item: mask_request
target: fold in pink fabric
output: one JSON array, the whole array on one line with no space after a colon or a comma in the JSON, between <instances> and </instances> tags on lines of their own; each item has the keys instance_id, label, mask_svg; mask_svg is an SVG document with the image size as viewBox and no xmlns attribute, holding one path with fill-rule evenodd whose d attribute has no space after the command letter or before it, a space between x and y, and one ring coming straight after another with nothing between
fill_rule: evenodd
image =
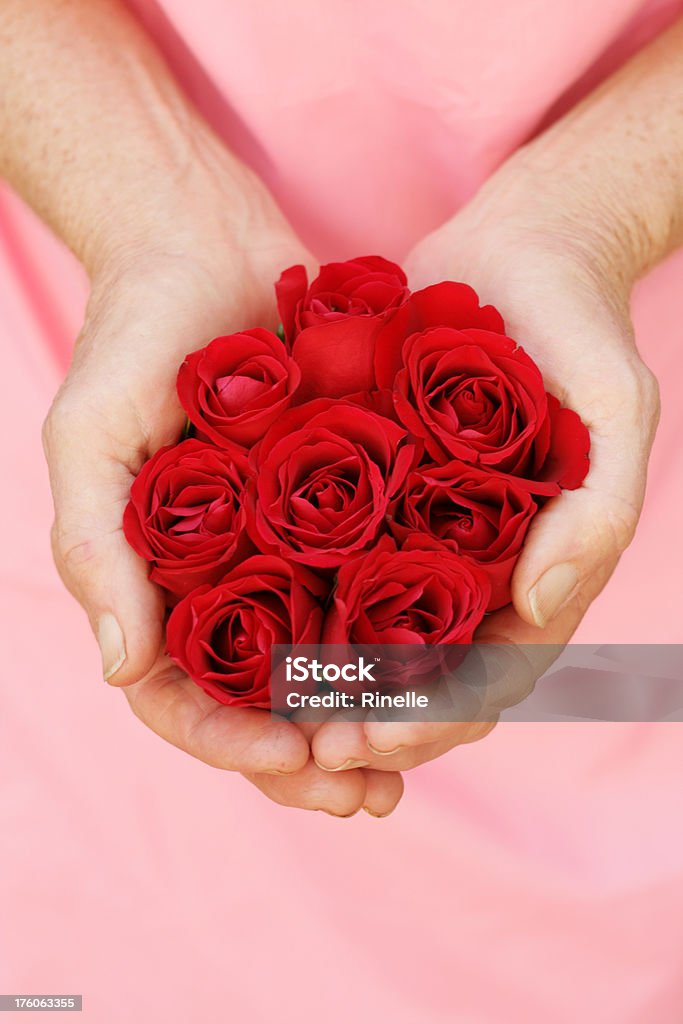
<instances>
[{"instance_id":1,"label":"fold in pink fabric","mask_svg":"<svg viewBox=\"0 0 683 1024\"><path fill-rule=\"evenodd\" d=\"M382 1020L502 1024L588 1021L679 1024L683 1002L683 837L676 810L683 777L681 724L502 724L485 740L409 774L405 802L388 821L334 819L275 807L240 779L210 769L158 740L132 717L121 694L100 682L99 660L83 614L59 584L49 554L50 495L40 448L40 425L65 368L83 310L86 282L71 257L6 189L0 193L0 406L3 410L0 593L2 715L0 719L0 992L84 992L84 1018L100 1024L119 1022ZM132 7L158 41L184 87L228 143L261 174L321 261L375 251L399 260L416 240L458 209L503 159L680 13L683 4L608 0L429 2L227 3L223 0L167 1L163 7L139 0ZM663 409L641 527L606 590L589 612L577 638L589 642L681 643L683 423L678 384L683 370L679 253L640 284L633 302L639 345L663 385Z\"/></svg>"}]
</instances>

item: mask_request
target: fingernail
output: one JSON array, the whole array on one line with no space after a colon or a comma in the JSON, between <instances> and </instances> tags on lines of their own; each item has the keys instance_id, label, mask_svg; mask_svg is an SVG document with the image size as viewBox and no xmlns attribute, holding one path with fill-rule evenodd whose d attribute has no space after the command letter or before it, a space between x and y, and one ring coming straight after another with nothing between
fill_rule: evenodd
<instances>
[{"instance_id":1,"label":"fingernail","mask_svg":"<svg viewBox=\"0 0 683 1024\"><path fill-rule=\"evenodd\" d=\"M395 754L403 749L400 745L390 750L380 750L376 748L368 741L366 741L368 747L373 754L380 756L389 756Z\"/></svg>"},{"instance_id":2,"label":"fingernail","mask_svg":"<svg viewBox=\"0 0 683 1024\"><path fill-rule=\"evenodd\" d=\"M97 637L102 657L104 681L106 681L120 669L126 658L126 649L123 634L116 618L108 612L102 615L98 622Z\"/></svg>"},{"instance_id":3,"label":"fingernail","mask_svg":"<svg viewBox=\"0 0 683 1024\"><path fill-rule=\"evenodd\" d=\"M562 563L551 567L543 574L530 591L528 597L533 617L537 626L542 627L546 626L557 614L570 597L578 585L579 579L576 567L570 563Z\"/></svg>"},{"instance_id":4,"label":"fingernail","mask_svg":"<svg viewBox=\"0 0 683 1024\"><path fill-rule=\"evenodd\" d=\"M355 768L359 768L367 766L369 762L360 760L349 759L337 767L332 768L322 765L316 759L315 764L322 770L328 772L335 772L347 770Z\"/></svg>"},{"instance_id":5,"label":"fingernail","mask_svg":"<svg viewBox=\"0 0 683 1024\"><path fill-rule=\"evenodd\" d=\"M374 811L367 807L363 806L363 811L369 815L375 818L384 818L390 815L391 811L383 813L378 813Z\"/></svg>"},{"instance_id":6,"label":"fingernail","mask_svg":"<svg viewBox=\"0 0 683 1024\"><path fill-rule=\"evenodd\" d=\"M358 809L347 814L338 814L334 812L323 809L324 813L331 816L338 818L350 818L354 816L358 813Z\"/></svg>"}]
</instances>

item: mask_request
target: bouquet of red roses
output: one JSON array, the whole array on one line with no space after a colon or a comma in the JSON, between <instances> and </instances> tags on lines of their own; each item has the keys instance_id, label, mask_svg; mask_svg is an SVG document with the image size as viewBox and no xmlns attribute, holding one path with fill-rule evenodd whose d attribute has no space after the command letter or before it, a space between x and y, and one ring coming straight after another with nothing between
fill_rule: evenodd
<instances>
[{"instance_id":1,"label":"bouquet of red roses","mask_svg":"<svg viewBox=\"0 0 683 1024\"><path fill-rule=\"evenodd\" d=\"M578 488L588 470L589 436L579 417L546 392L537 364L505 332L504 321L493 306L481 306L472 287L448 281L411 293L401 267L375 255L323 266L310 286L303 266L288 268L274 286L282 325L277 335L259 327L216 339L186 357L179 371L176 390L189 420L185 438L156 452L136 476L124 517L125 535L136 552L150 563L150 578L164 588L168 603L167 646L171 656L201 688L222 703L270 707L270 652L274 644L469 644L485 614L510 602L510 579L532 519L544 502L564 489Z\"/></svg>"}]
</instances>

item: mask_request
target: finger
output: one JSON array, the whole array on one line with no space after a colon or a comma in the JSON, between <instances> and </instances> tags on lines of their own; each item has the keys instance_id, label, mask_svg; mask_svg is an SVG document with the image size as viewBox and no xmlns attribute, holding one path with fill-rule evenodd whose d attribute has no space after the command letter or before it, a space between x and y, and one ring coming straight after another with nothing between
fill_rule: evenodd
<instances>
[{"instance_id":1,"label":"finger","mask_svg":"<svg viewBox=\"0 0 683 1024\"><path fill-rule=\"evenodd\" d=\"M358 770L348 771L334 775L321 770L311 758L297 773L289 777L278 777L248 772L244 773L265 795L281 805L308 810L320 810L337 817L351 817L363 807L366 795L366 781L363 773Z\"/></svg>"},{"instance_id":2,"label":"finger","mask_svg":"<svg viewBox=\"0 0 683 1024\"><path fill-rule=\"evenodd\" d=\"M362 722L345 720L339 715L319 725L311 739L311 751L316 764L326 773L343 773L354 769L368 767L372 758L366 744Z\"/></svg>"},{"instance_id":3,"label":"finger","mask_svg":"<svg viewBox=\"0 0 683 1024\"><path fill-rule=\"evenodd\" d=\"M104 679L112 683L125 685L143 677L153 664L162 644L163 599L158 589L148 581L146 564L130 548L122 531L122 518L133 477L132 468L110 455L111 437L83 410L57 403L46 422L44 436L55 509L52 543L56 566L66 586L85 609L101 650ZM124 453L132 460L141 458L135 451Z\"/></svg>"},{"instance_id":4,"label":"finger","mask_svg":"<svg viewBox=\"0 0 683 1024\"><path fill-rule=\"evenodd\" d=\"M591 433L590 470L582 486L552 499L533 521L513 577L512 596L516 610L527 623L542 627L549 623L569 601L585 609L604 586L633 536L643 502L648 460L658 417L657 384L642 366L631 365L622 352L618 367L606 363L601 372L610 378L606 387L591 380L583 384L582 407L577 400L572 404L581 414ZM600 393L592 402L586 397L597 388Z\"/></svg>"},{"instance_id":5,"label":"finger","mask_svg":"<svg viewBox=\"0 0 683 1024\"><path fill-rule=\"evenodd\" d=\"M403 781L399 772L391 769L389 765L380 765L381 772L368 770L363 772L366 783L366 791L363 808L371 816L382 818L391 814L400 800L403 793ZM342 732L341 742L350 740L350 732L343 727L354 723L360 752L354 761L352 749L350 753L341 752L338 763L347 762L344 772L353 770L354 765L359 766L372 763L374 757L369 757L360 723L339 722L333 724L339 724ZM315 722L298 722L298 727L311 745L321 728L325 728L330 716L328 711ZM337 771L316 762L323 771Z\"/></svg>"},{"instance_id":6,"label":"finger","mask_svg":"<svg viewBox=\"0 0 683 1024\"><path fill-rule=\"evenodd\" d=\"M483 739L494 727L496 721L445 723L372 723L380 740L384 737L383 727L399 724L396 734L388 733L388 743L394 743L393 747L386 746L386 750L373 748L366 733L371 723L331 721L320 727L313 741L312 750L316 762L324 771L342 773L362 765L366 776L392 775L409 770L441 756L453 747ZM427 728L413 732L413 725ZM428 738L433 726L434 739Z\"/></svg>"},{"instance_id":7,"label":"finger","mask_svg":"<svg viewBox=\"0 0 683 1024\"><path fill-rule=\"evenodd\" d=\"M388 733L381 729L372 728L366 742L371 753L371 764L374 769L384 771L406 771L438 758L456 747L465 745L485 739L495 727L497 720L490 721L447 723L420 723L420 725L434 727L422 729L418 731L413 729L414 723L405 723L393 733ZM386 743L386 749L374 746L376 742ZM395 723L374 723L373 726L387 726Z\"/></svg>"},{"instance_id":8,"label":"finger","mask_svg":"<svg viewBox=\"0 0 683 1024\"><path fill-rule=\"evenodd\" d=\"M371 753L378 754L389 768L405 770L407 756L415 756L418 764L425 759L424 746L443 752L455 746L481 740L492 731L502 711L523 701L532 691L537 681L559 655L580 621L584 609L570 604L544 631L520 619L513 607L509 606L488 617L475 636L477 642L468 656L451 677L436 686L445 686L452 702L447 707L448 720L404 722L364 722L364 734ZM315 738L320 745L325 736Z\"/></svg>"},{"instance_id":9,"label":"finger","mask_svg":"<svg viewBox=\"0 0 683 1024\"><path fill-rule=\"evenodd\" d=\"M257 772L292 773L300 771L309 758L309 744L297 726L275 718L265 711L251 708L229 707L218 704L198 687L167 657L161 657L145 678L126 687L124 691L134 713L159 736L205 763L221 769L243 772Z\"/></svg>"},{"instance_id":10,"label":"finger","mask_svg":"<svg viewBox=\"0 0 683 1024\"><path fill-rule=\"evenodd\" d=\"M388 749L386 754L382 751L378 752L369 746L364 721L349 721L338 717L331 719L319 727L311 741L311 749L316 764L324 771L330 773L344 773L358 768L385 772L403 771L412 768L419 762L412 750L407 750L407 744L398 750Z\"/></svg>"},{"instance_id":11,"label":"finger","mask_svg":"<svg viewBox=\"0 0 683 1024\"><path fill-rule=\"evenodd\" d=\"M366 784L366 791L362 809L372 817L383 818L393 813L404 794L404 782L402 776L399 772L379 771L364 769L363 773Z\"/></svg>"}]
</instances>

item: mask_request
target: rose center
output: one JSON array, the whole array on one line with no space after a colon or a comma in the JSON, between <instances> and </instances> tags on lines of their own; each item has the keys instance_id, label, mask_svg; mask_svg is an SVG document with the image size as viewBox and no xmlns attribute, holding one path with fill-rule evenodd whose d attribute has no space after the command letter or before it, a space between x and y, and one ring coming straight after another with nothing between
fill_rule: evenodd
<instances>
[{"instance_id":1,"label":"rose center","mask_svg":"<svg viewBox=\"0 0 683 1024\"><path fill-rule=\"evenodd\" d=\"M236 513L235 496L232 491L221 489L217 494L215 486L203 488L188 488L189 493L183 492L177 498L177 504L162 506L159 511L159 525L162 532L169 536L176 536L185 540L225 534L229 529Z\"/></svg>"},{"instance_id":2,"label":"rose center","mask_svg":"<svg viewBox=\"0 0 683 1024\"><path fill-rule=\"evenodd\" d=\"M251 374L236 374L217 378L215 386L218 399L222 408L228 416L237 416L247 404L253 401L265 391L269 390L272 385L272 381L268 379L263 371L255 367L255 372Z\"/></svg>"}]
</instances>

